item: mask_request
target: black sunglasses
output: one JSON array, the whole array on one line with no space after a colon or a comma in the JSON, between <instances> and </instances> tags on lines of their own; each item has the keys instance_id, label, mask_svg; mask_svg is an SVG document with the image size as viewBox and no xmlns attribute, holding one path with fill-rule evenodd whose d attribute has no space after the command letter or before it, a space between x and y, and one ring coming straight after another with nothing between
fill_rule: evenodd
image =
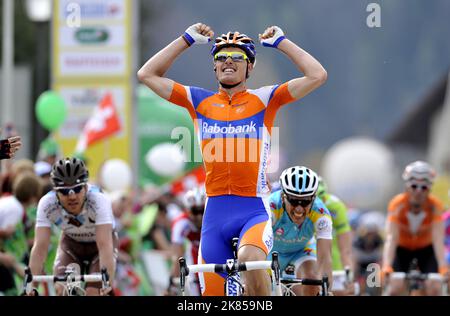
<instances>
[{"instance_id":1,"label":"black sunglasses","mask_svg":"<svg viewBox=\"0 0 450 316\"><path fill-rule=\"evenodd\" d=\"M303 199L291 198L287 195L286 194L286 198L289 203L292 207L296 207L299 205L303 207L304 208L311 204L314 201L315 197L307 199Z\"/></svg>"},{"instance_id":2,"label":"black sunglasses","mask_svg":"<svg viewBox=\"0 0 450 316\"><path fill-rule=\"evenodd\" d=\"M57 192L65 196L69 195L72 191L75 194L77 194L81 192L84 187L84 185L81 185L70 188L63 188L57 189Z\"/></svg>"},{"instance_id":3,"label":"black sunglasses","mask_svg":"<svg viewBox=\"0 0 450 316\"><path fill-rule=\"evenodd\" d=\"M419 188L423 191L427 191L429 190L429 186L425 185L423 185L411 184L410 186L413 190L417 190Z\"/></svg>"}]
</instances>

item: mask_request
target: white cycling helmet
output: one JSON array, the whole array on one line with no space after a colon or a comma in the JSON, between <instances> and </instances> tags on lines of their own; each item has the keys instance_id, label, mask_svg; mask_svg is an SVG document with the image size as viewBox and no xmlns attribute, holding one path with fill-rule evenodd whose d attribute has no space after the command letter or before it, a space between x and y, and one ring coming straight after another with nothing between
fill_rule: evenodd
<instances>
[{"instance_id":1,"label":"white cycling helmet","mask_svg":"<svg viewBox=\"0 0 450 316\"><path fill-rule=\"evenodd\" d=\"M193 208L194 207L204 207L206 200L206 194L204 186L199 186L201 187L195 188L186 192L183 197L183 204L185 208L189 210Z\"/></svg>"},{"instance_id":2,"label":"white cycling helmet","mask_svg":"<svg viewBox=\"0 0 450 316\"><path fill-rule=\"evenodd\" d=\"M426 162L422 161L419 160L411 163L406 166L404 171L402 177L404 181L419 180L425 180L431 183L433 183L436 173L432 166Z\"/></svg>"},{"instance_id":3,"label":"white cycling helmet","mask_svg":"<svg viewBox=\"0 0 450 316\"><path fill-rule=\"evenodd\" d=\"M280 177L280 181L283 192L290 196L303 197L307 197L315 195L317 191L319 183L319 179L317 174L312 170L306 167L302 166L296 166L285 169L282 173Z\"/></svg>"}]
</instances>

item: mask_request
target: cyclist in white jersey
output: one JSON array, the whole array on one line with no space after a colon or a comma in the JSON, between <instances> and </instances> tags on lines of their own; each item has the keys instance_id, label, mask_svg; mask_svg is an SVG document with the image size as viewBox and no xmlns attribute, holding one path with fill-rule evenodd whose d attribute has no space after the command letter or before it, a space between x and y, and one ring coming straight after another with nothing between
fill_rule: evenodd
<instances>
[{"instance_id":1,"label":"cyclist in white jersey","mask_svg":"<svg viewBox=\"0 0 450 316\"><path fill-rule=\"evenodd\" d=\"M75 158L66 158L58 161L52 166L51 178L54 188L39 201L36 220L34 245L32 249L29 263L32 274L42 274L43 266L47 256L47 252L50 241L52 223L62 230L54 265L53 274L58 275L64 274L66 266L74 263L87 269L86 273L95 273L100 272L100 267L106 267L110 280L114 280L115 267L117 236L114 230L114 221L110 199L96 187L88 184L88 172L82 160ZM86 295L90 296L111 294L111 288L101 289L101 283L90 283L86 289ZM55 284L56 293L61 296L64 288L59 284Z\"/></svg>"}]
</instances>

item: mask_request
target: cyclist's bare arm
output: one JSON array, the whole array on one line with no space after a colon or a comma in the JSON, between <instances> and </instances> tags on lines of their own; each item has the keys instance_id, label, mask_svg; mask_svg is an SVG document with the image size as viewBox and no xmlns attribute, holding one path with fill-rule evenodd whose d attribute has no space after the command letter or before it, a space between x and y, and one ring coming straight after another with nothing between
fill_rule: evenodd
<instances>
[{"instance_id":1,"label":"cyclist's bare arm","mask_svg":"<svg viewBox=\"0 0 450 316\"><path fill-rule=\"evenodd\" d=\"M138 78L143 83L164 99L169 99L171 95L174 81L163 76L169 70L176 58L189 47L185 40L180 36L148 60L138 72ZM207 25L199 23L197 29L200 34L211 37L215 34L212 31Z\"/></svg>"},{"instance_id":2,"label":"cyclist's bare arm","mask_svg":"<svg viewBox=\"0 0 450 316\"><path fill-rule=\"evenodd\" d=\"M332 259L331 255L332 243L332 239L317 239L317 258L318 268L319 278L326 274L328 277L330 288L332 284Z\"/></svg>"},{"instance_id":3,"label":"cyclist's bare arm","mask_svg":"<svg viewBox=\"0 0 450 316\"><path fill-rule=\"evenodd\" d=\"M396 250L398 244L399 234L399 229L398 224L392 221L388 221L386 225L386 238L383 251L383 257L382 261L383 267L391 267L393 263Z\"/></svg>"},{"instance_id":4,"label":"cyclist's bare arm","mask_svg":"<svg viewBox=\"0 0 450 316\"><path fill-rule=\"evenodd\" d=\"M112 224L104 224L102 225L96 225L96 243L99 251L100 267L106 267L108 273L111 281L114 280L115 266L114 259L114 255L112 233Z\"/></svg>"},{"instance_id":5,"label":"cyclist's bare arm","mask_svg":"<svg viewBox=\"0 0 450 316\"><path fill-rule=\"evenodd\" d=\"M171 95L174 81L163 76L171 66L174 61L182 52L188 48L188 46L184 40L180 37L179 37L148 60L138 72L138 79L157 94L165 99L169 99Z\"/></svg>"},{"instance_id":6,"label":"cyclist's bare arm","mask_svg":"<svg viewBox=\"0 0 450 316\"><path fill-rule=\"evenodd\" d=\"M10 237L14 234L15 230L16 230L14 226L10 225L12 226L7 227L3 229L0 229L0 238L2 238L6 239Z\"/></svg>"},{"instance_id":7,"label":"cyclist's bare arm","mask_svg":"<svg viewBox=\"0 0 450 316\"><path fill-rule=\"evenodd\" d=\"M344 267L349 267L353 272L353 263L352 242L352 235L351 231L350 231L337 235L337 242L340 253L341 262Z\"/></svg>"},{"instance_id":8,"label":"cyclist's bare arm","mask_svg":"<svg viewBox=\"0 0 450 316\"><path fill-rule=\"evenodd\" d=\"M295 99L299 99L305 96L323 84L327 78L327 72L317 60L304 50L288 39L284 39L279 44L277 48L286 54L304 75L303 77L290 80L288 84L288 88L290 93Z\"/></svg>"},{"instance_id":9,"label":"cyclist's bare arm","mask_svg":"<svg viewBox=\"0 0 450 316\"><path fill-rule=\"evenodd\" d=\"M447 265L445 257L445 226L443 221L435 221L432 225L432 239L433 247L436 258L436 260L440 269L445 268L447 268Z\"/></svg>"},{"instance_id":10,"label":"cyclist's bare arm","mask_svg":"<svg viewBox=\"0 0 450 316\"><path fill-rule=\"evenodd\" d=\"M50 227L37 227L35 230L34 244L31 251L29 263L30 270L33 275L37 275L42 274L43 270L43 266L45 261L47 257L50 241L51 235L51 231Z\"/></svg>"}]
</instances>

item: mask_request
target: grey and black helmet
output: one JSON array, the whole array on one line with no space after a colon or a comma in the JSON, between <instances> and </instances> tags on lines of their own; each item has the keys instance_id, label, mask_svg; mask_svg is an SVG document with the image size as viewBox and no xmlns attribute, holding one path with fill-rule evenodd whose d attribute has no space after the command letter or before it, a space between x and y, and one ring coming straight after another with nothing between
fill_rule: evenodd
<instances>
[{"instance_id":1,"label":"grey and black helmet","mask_svg":"<svg viewBox=\"0 0 450 316\"><path fill-rule=\"evenodd\" d=\"M62 187L69 187L74 186L88 182L89 173L83 161L77 158L71 158L67 157L59 160L53 165L51 173L51 180L55 188Z\"/></svg>"}]
</instances>

